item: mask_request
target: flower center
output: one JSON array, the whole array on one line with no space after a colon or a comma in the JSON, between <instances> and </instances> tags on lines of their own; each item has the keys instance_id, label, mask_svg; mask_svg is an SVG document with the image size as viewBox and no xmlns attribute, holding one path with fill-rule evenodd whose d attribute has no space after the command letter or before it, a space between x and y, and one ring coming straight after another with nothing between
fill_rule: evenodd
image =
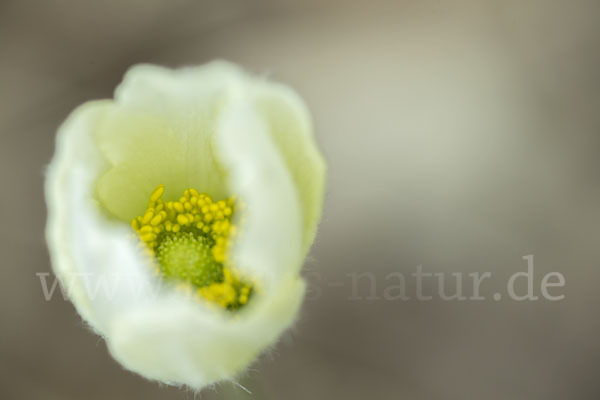
<instances>
[{"instance_id":1,"label":"flower center","mask_svg":"<svg viewBox=\"0 0 600 400\"><path fill-rule=\"evenodd\" d=\"M237 272L232 266L227 255L236 234L236 228L231 221L234 211L234 198L214 202L208 194L200 194L196 189L187 189L178 201L162 201L165 188L161 183L151 194L148 206L144 214L133 219L131 225L138 235L144 247L153 259L161 276L166 280L181 283L193 288L198 296L227 309L233 310L238 309L247 303L252 293L252 286L240 278Z\"/></svg>"},{"instance_id":2,"label":"flower center","mask_svg":"<svg viewBox=\"0 0 600 400\"><path fill-rule=\"evenodd\" d=\"M203 287L223 280L223 269L221 265L217 263L211 253L211 247L208 239L202 236L196 236L190 232L171 235L162 240L157 250L157 258L162 268L163 274L168 278L172 278L184 280L189 282L196 287Z\"/></svg>"}]
</instances>

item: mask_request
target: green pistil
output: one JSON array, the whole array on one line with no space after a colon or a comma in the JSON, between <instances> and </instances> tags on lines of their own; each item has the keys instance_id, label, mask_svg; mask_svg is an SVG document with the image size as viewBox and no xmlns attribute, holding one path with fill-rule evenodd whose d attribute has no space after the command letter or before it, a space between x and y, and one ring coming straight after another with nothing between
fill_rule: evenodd
<instances>
[{"instance_id":1,"label":"green pistil","mask_svg":"<svg viewBox=\"0 0 600 400\"><path fill-rule=\"evenodd\" d=\"M157 248L156 255L159 262L161 271L165 278L188 282L197 287L203 287L215 283L222 282L224 278L222 264L215 261L211 251L211 244L208 238L188 232L183 232L179 233L167 235L160 243Z\"/></svg>"}]
</instances>

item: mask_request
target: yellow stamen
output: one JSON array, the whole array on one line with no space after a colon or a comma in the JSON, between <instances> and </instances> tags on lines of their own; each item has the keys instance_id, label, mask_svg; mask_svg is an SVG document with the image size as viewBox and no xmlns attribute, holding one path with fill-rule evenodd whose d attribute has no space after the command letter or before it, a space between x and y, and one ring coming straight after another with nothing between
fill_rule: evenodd
<instances>
[{"instance_id":1,"label":"yellow stamen","mask_svg":"<svg viewBox=\"0 0 600 400\"><path fill-rule=\"evenodd\" d=\"M236 232L236 228L232 221L235 199L231 198L214 202L209 195L200 193L192 188L185 190L182 197L177 201L165 201L161 199L165 191L165 187L162 183L151 193L147 210L141 215L131 220L131 226L156 262L161 275L166 279L175 280L181 285L194 287L198 296L224 308L234 310L244 306L251 296L253 289L251 285L240 278L228 257Z\"/></svg>"}]
</instances>

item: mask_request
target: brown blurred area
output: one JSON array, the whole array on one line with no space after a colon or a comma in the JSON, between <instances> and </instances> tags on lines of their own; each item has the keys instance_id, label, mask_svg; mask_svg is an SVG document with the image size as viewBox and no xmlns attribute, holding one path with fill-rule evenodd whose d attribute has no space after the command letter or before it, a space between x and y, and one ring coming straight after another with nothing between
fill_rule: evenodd
<instances>
[{"instance_id":1,"label":"brown blurred area","mask_svg":"<svg viewBox=\"0 0 600 400\"><path fill-rule=\"evenodd\" d=\"M112 0L99 2L66 0L0 0L0 399L193 399L193 393L152 383L122 369L108 354L104 342L87 330L70 303L57 296L46 302L36 273L51 271L44 240L45 208L42 185L44 169L52 156L56 129L74 107L85 100L109 97L129 66L142 61L180 67L222 57L291 85L304 97L313 113L318 141L329 163L328 187L323 221L306 270L312 288L297 325L240 380L259 399L599 399L600 331L599 316L600 228L600 2L590 0L528 1L264 1ZM420 264L428 272L492 272L485 301L391 301L381 298L388 274L398 270L408 277ZM561 272L566 279L562 301L494 301L490 294L505 291L508 276L525 269L524 255L534 254L536 291L544 273ZM371 271L376 279L378 299L352 299L351 275ZM230 384L204 391L200 398L219 399L247 398L243 391Z\"/></svg>"}]
</instances>

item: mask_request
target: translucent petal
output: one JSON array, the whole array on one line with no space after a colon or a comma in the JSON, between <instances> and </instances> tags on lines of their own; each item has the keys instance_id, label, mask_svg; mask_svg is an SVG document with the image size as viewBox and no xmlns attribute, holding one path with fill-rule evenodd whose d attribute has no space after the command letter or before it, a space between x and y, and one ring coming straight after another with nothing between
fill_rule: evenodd
<instances>
[{"instance_id":1,"label":"translucent petal","mask_svg":"<svg viewBox=\"0 0 600 400\"><path fill-rule=\"evenodd\" d=\"M116 91L116 106L101 122L96 138L98 146L111 165L111 169L99 179L98 195L102 205L118 218L128 221L146 207L148 196L159 183L166 184L165 200L177 199L185 189L193 187L202 192L210 193L215 200L227 197L226 179L213 151L212 140L214 128L227 86L227 74L208 67L202 74L197 69L174 71L159 67L140 65L130 70Z\"/></svg>"},{"instance_id":2,"label":"translucent petal","mask_svg":"<svg viewBox=\"0 0 600 400\"><path fill-rule=\"evenodd\" d=\"M48 218L46 234L54 270L67 290L74 305L87 322L99 333L105 332L107 321L126 307L137 306L140 302L146 304L150 299L146 290L132 292L126 281L135 282L142 287L150 288L151 272L146 261L136 247L129 230L125 225L108 222L98 208L93 195L94 182L105 167L105 163L96 146L93 137L99 122L112 108L111 102L89 102L74 111L59 129L55 156L48 169L45 189L48 208Z\"/></svg>"},{"instance_id":3,"label":"translucent petal","mask_svg":"<svg viewBox=\"0 0 600 400\"><path fill-rule=\"evenodd\" d=\"M232 192L238 194L245 204L240 230L240 234L235 243L233 253L234 265L265 284L276 285L279 281L297 275L303 260L301 211L296 189L284 159L270 137L268 127L257 112L252 103L248 102L247 92L240 92L223 111L217 130L216 141L218 152L229 173L229 185Z\"/></svg>"},{"instance_id":4,"label":"translucent petal","mask_svg":"<svg viewBox=\"0 0 600 400\"><path fill-rule=\"evenodd\" d=\"M310 116L303 102L295 92L286 86L273 83L262 83L255 86L254 101L259 112L268 124L268 131L284 160L294 182L302 210L302 219L304 227L303 238L303 246L305 253L312 244L321 215L323 201L325 178L325 163L315 143Z\"/></svg>"},{"instance_id":5,"label":"translucent petal","mask_svg":"<svg viewBox=\"0 0 600 400\"><path fill-rule=\"evenodd\" d=\"M150 379L155 379L174 384L184 384L196 388L234 377L256 358L258 354L275 341L281 332L295 320L304 292L303 280L295 279L283 284L276 290L250 303L239 315L229 316L210 310L200 309L194 304L181 298L173 297L158 304L152 308L143 308L120 314L114 319L107 338L109 348L114 357L126 367Z\"/></svg>"}]
</instances>

